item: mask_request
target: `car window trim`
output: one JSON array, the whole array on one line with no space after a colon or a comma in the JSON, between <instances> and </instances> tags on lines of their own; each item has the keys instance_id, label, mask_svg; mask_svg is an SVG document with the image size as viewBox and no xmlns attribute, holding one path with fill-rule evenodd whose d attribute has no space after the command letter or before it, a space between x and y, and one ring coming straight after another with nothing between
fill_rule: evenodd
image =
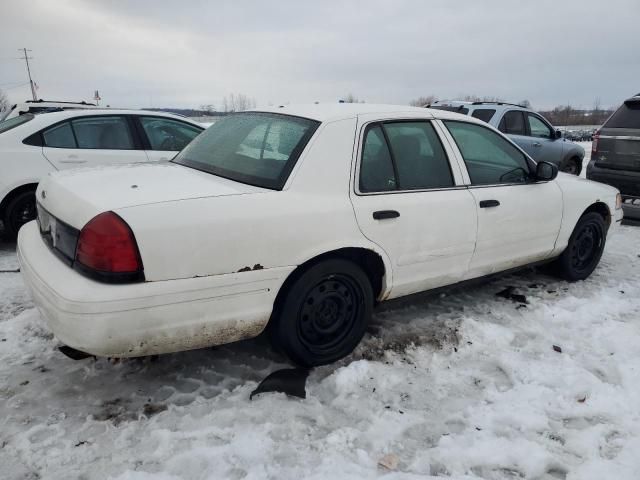
<instances>
[{"instance_id":1,"label":"car window trim","mask_svg":"<svg viewBox=\"0 0 640 480\"><path fill-rule=\"evenodd\" d=\"M441 131L438 127L437 118L422 118L411 117L407 118L398 118L382 120L375 120L364 124L361 128L361 134L358 140L359 144L355 175L354 193L359 196L381 195L403 193L421 193L435 191L458 190L466 188L466 185L457 185L452 163L452 157L446 147L442 137ZM397 184L399 183L394 156L384 128L384 124L399 123L408 123L406 122L423 123L430 123L435 132L447 160L452 180L454 184L450 187L439 187L403 190L399 189L369 192L362 192L360 189L360 181L362 158L364 151L364 144L368 131L380 125L391 157ZM458 163L456 158L456 164Z\"/></svg>"},{"instance_id":2,"label":"car window trim","mask_svg":"<svg viewBox=\"0 0 640 480\"><path fill-rule=\"evenodd\" d=\"M465 170L466 178L469 182L467 186L470 188L484 188L500 186L530 185L537 183L545 183L545 182L534 180L522 183L502 183L475 185L472 183L467 166L461 151L454 137L448 129L445 122L451 122L472 124L490 131L501 136L513 146L522 154L529 169L529 175L533 178L537 163L529 157L529 155L514 142L506 136L508 135L496 130L487 125L483 125L479 123L458 120L442 119L443 126L454 143L454 146Z\"/></svg>"},{"instance_id":3,"label":"car window trim","mask_svg":"<svg viewBox=\"0 0 640 480\"><path fill-rule=\"evenodd\" d=\"M69 117L67 118L51 124L32 134L28 138L38 133L41 138L43 148L65 149L84 150L104 150L127 151L133 151L142 150L140 140L136 133L132 128L130 119L128 117L134 116L130 114L114 114L98 115L95 114L91 115L82 115ZM104 118L107 117L126 117L128 127L131 134L135 149L111 149L89 148L81 148L77 146L78 144L75 130L72 121L77 119L94 118ZM48 130L58 126L66 122L69 122L73 133L76 144L76 147L72 148L68 147L57 147L46 145L43 134Z\"/></svg>"}]
</instances>

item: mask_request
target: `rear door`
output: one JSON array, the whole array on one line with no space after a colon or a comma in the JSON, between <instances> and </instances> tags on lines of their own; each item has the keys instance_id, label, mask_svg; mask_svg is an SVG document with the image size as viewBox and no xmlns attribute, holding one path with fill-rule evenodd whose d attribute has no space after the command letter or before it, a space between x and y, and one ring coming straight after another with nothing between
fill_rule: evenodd
<instances>
[{"instance_id":1,"label":"rear door","mask_svg":"<svg viewBox=\"0 0 640 480\"><path fill-rule=\"evenodd\" d=\"M186 122L158 116L137 116L136 120L145 151L150 161L163 161L170 160L204 130L202 127L198 127Z\"/></svg>"},{"instance_id":2,"label":"rear door","mask_svg":"<svg viewBox=\"0 0 640 480\"><path fill-rule=\"evenodd\" d=\"M429 120L413 119L375 121L368 115L359 119L359 144L357 152L358 159L353 191L351 196L358 224L364 235L379 246L387 253L393 264L393 283L390 297L396 297L456 282L465 275L474 250L476 235L476 210L474 198L462 184L461 171L448 144L443 143L438 133L439 127Z\"/></svg>"},{"instance_id":3,"label":"rear door","mask_svg":"<svg viewBox=\"0 0 640 480\"><path fill-rule=\"evenodd\" d=\"M444 124L466 168L465 175L477 209L478 225L476 249L470 264L468 278L481 276L523 265L547 258L553 249L561 225L563 206L562 193L556 182L536 182L531 180L532 165L525 155L508 141L490 128L466 122L444 120Z\"/></svg>"},{"instance_id":4,"label":"rear door","mask_svg":"<svg viewBox=\"0 0 640 480\"><path fill-rule=\"evenodd\" d=\"M147 161L147 157L141 147L132 127L131 120L125 115L104 115L100 116L82 116L59 123L42 131L43 145L43 155L58 169L64 169L85 166L93 166L107 164L117 164Z\"/></svg>"}]
</instances>

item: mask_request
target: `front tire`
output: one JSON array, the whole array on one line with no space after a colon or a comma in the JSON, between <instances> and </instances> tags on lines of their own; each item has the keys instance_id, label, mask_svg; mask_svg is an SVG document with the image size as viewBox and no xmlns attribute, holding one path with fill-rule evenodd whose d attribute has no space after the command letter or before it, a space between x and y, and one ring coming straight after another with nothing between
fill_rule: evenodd
<instances>
[{"instance_id":1,"label":"front tire","mask_svg":"<svg viewBox=\"0 0 640 480\"><path fill-rule=\"evenodd\" d=\"M271 340L275 348L282 351L296 364L306 367L311 367L331 363L351 353L363 337L372 314L374 301L371 283L368 277L360 267L351 261L342 259L330 259L314 265L303 272L285 292L280 304L275 311L269 327Z\"/></svg>"},{"instance_id":2,"label":"front tire","mask_svg":"<svg viewBox=\"0 0 640 480\"><path fill-rule=\"evenodd\" d=\"M4 213L3 221L6 235L11 239L16 239L19 230L23 225L36 218L37 214L35 195L35 191L29 190L16 195L8 204Z\"/></svg>"},{"instance_id":3,"label":"front tire","mask_svg":"<svg viewBox=\"0 0 640 480\"><path fill-rule=\"evenodd\" d=\"M560 171L567 173L578 176L581 172L581 163L579 158L573 157L566 162Z\"/></svg>"},{"instance_id":4,"label":"front tire","mask_svg":"<svg viewBox=\"0 0 640 480\"><path fill-rule=\"evenodd\" d=\"M604 219L599 213L591 212L582 216L578 222L570 238L566 249L558 259L556 263L558 274L563 278L569 281L574 281L583 280L590 276L600 261L606 242L606 227Z\"/></svg>"}]
</instances>

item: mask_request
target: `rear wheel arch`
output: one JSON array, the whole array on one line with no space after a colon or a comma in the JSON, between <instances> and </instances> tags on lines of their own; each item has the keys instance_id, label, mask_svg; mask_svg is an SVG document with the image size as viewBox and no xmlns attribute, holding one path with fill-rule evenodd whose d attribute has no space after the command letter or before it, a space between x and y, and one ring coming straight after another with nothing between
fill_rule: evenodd
<instances>
[{"instance_id":1,"label":"rear wheel arch","mask_svg":"<svg viewBox=\"0 0 640 480\"><path fill-rule=\"evenodd\" d=\"M385 279L387 276L387 268L381 255L370 249L359 247L347 247L325 252L313 257L296 267L287 277L279 290L275 300L272 317L278 313L286 293L301 275L311 267L324 261L337 258L351 261L361 268L365 273L369 279L374 293L374 298L378 298L385 288Z\"/></svg>"}]
</instances>

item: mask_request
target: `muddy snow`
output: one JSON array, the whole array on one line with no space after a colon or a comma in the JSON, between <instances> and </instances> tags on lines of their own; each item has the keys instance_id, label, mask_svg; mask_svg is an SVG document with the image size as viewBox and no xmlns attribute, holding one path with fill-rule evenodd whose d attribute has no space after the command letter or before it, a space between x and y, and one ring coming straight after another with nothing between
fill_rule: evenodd
<instances>
[{"instance_id":1,"label":"muddy snow","mask_svg":"<svg viewBox=\"0 0 640 480\"><path fill-rule=\"evenodd\" d=\"M307 379L305 400L271 392L248 398L267 374L289 366L262 338L211 349L118 362L105 359L72 361L57 351L58 343L31 302L20 277L13 244L0 243L0 477L11 479L279 479L374 478L403 479L433 477L505 479L638 479L640 473L640 228L622 227L609 241L600 266L588 281L569 284L539 272L527 271L443 294L427 296L377 311L366 337L355 353L337 364L313 370Z\"/></svg>"}]
</instances>

